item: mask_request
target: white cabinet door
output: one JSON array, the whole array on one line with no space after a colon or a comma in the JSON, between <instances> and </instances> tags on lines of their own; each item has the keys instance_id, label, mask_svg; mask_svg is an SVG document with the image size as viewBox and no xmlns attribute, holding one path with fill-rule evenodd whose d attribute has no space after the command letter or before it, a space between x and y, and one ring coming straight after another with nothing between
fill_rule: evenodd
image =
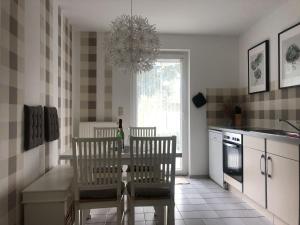
<instances>
[{"instance_id":1,"label":"white cabinet door","mask_svg":"<svg viewBox=\"0 0 300 225\"><path fill-rule=\"evenodd\" d=\"M271 154L267 154L267 171L268 175L267 182L267 206L270 211L284 221L290 225L299 225L299 162L297 161ZM284 149L281 150L284 151Z\"/></svg>"},{"instance_id":2,"label":"white cabinet door","mask_svg":"<svg viewBox=\"0 0 300 225\"><path fill-rule=\"evenodd\" d=\"M210 130L209 133L209 174L210 178L223 187L223 153L222 136L222 132L219 132Z\"/></svg>"},{"instance_id":3,"label":"white cabinet door","mask_svg":"<svg viewBox=\"0 0 300 225\"><path fill-rule=\"evenodd\" d=\"M265 153L262 151L254 149L248 147L244 147L243 152L244 152L243 159L243 171L244 179L243 177L244 183L243 181L244 189L244 194L246 195L257 203L261 206L265 208L266 208L266 190L265 163Z\"/></svg>"}]
</instances>

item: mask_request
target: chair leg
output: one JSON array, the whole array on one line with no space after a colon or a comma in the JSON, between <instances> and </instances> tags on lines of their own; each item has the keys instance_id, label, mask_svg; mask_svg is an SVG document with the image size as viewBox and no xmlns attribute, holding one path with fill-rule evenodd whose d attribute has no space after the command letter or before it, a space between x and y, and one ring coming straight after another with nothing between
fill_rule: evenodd
<instances>
[{"instance_id":1,"label":"chair leg","mask_svg":"<svg viewBox=\"0 0 300 225\"><path fill-rule=\"evenodd\" d=\"M128 224L130 225L134 225L135 221L135 210L133 204L132 205L129 201L128 207L129 211L127 212L129 212L128 217Z\"/></svg>"},{"instance_id":2,"label":"chair leg","mask_svg":"<svg viewBox=\"0 0 300 225\"><path fill-rule=\"evenodd\" d=\"M80 223L80 211L78 206L77 205L76 203L75 205L75 225L79 225Z\"/></svg>"},{"instance_id":3,"label":"chair leg","mask_svg":"<svg viewBox=\"0 0 300 225\"><path fill-rule=\"evenodd\" d=\"M125 205L124 206L125 203L124 198L121 202L121 219L123 219L122 222L123 225L124 223L125 217L125 213L124 209Z\"/></svg>"},{"instance_id":4,"label":"chair leg","mask_svg":"<svg viewBox=\"0 0 300 225\"><path fill-rule=\"evenodd\" d=\"M156 219L159 223L160 225L163 224L164 224L164 206L156 206L154 207L155 211L155 215Z\"/></svg>"},{"instance_id":5,"label":"chair leg","mask_svg":"<svg viewBox=\"0 0 300 225\"><path fill-rule=\"evenodd\" d=\"M173 202L167 206L167 211L168 209L167 214L167 225L173 225L175 224L175 220L174 211L175 205Z\"/></svg>"},{"instance_id":6,"label":"chair leg","mask_svg":"<svg viewBox=\"0 0 300 225\"><path fill-rule=\"evenodd\" d=\"M84 211L82 208L80 211L80 225L85 225Z\"/></svg>"},{"instance_id":7,"label":"chair leg","mask_svg":"<svg viewBox=\"0 0 300 225\"><path fill-rule=\"evenodd\" d=\"M121 225L122 219L123 210L122 209L122 201L121 203L117 208L117 224L120 225Z\"/></svg>"}]
</instances>

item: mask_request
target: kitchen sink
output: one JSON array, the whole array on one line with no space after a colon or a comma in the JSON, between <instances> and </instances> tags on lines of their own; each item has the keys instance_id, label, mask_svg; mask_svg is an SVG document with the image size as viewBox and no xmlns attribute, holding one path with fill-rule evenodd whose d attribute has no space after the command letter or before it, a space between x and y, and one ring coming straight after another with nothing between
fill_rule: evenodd
<instances>
[{"instance_id":1,"label":"kitchen sink","mask_svg":"<svg viewBox=\"0 0 300 225\"><path fill-rule=\"evenodd\" d=\"M291 132L282 130L272 129L254 129L249 131L258 132L267 133L269 134L280 135L292 137L296 138L300 138L300 133L296 132Z\"/></svg>"}]
</instances>

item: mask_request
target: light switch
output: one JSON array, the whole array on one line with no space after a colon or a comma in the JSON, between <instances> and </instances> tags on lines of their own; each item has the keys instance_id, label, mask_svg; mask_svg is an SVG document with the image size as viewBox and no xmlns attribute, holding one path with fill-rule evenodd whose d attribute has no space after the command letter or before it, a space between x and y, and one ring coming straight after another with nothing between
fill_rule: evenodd
<instances>
[{"instance_id":1,"label":"light switch","mask_svg":"<svg viewBox=\"0 0 300 225\"><path fill-rule=\"evenodd\" d=\"M124 108L121 106L119 106L118 109L118 116L123 116L124 114Z\"/></svg>"}]
</instances>

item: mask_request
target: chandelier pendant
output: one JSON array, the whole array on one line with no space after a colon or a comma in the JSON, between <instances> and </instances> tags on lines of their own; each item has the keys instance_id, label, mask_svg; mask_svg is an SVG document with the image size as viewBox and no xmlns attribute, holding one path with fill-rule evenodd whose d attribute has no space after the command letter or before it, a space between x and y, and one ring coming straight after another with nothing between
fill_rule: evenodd
<instances>
[{"instance_id":1,"label":"chandelier pendant","mask_svg":"<svg viewBox=\"0 0 300 225\"><path fill-rule=\"evenodd\" d=\"M144 72L148 71L152 69L155 62L159 53L160 45L158 34L154 25L149 24L148 19L142 16L132 15L132 0L131 1L131 15L122 15L116 18L111 24L107 48L109 54L111 59L112 64L118 67L126 70L132 73L137 73Z\"/></svg>"}]
</instances>

